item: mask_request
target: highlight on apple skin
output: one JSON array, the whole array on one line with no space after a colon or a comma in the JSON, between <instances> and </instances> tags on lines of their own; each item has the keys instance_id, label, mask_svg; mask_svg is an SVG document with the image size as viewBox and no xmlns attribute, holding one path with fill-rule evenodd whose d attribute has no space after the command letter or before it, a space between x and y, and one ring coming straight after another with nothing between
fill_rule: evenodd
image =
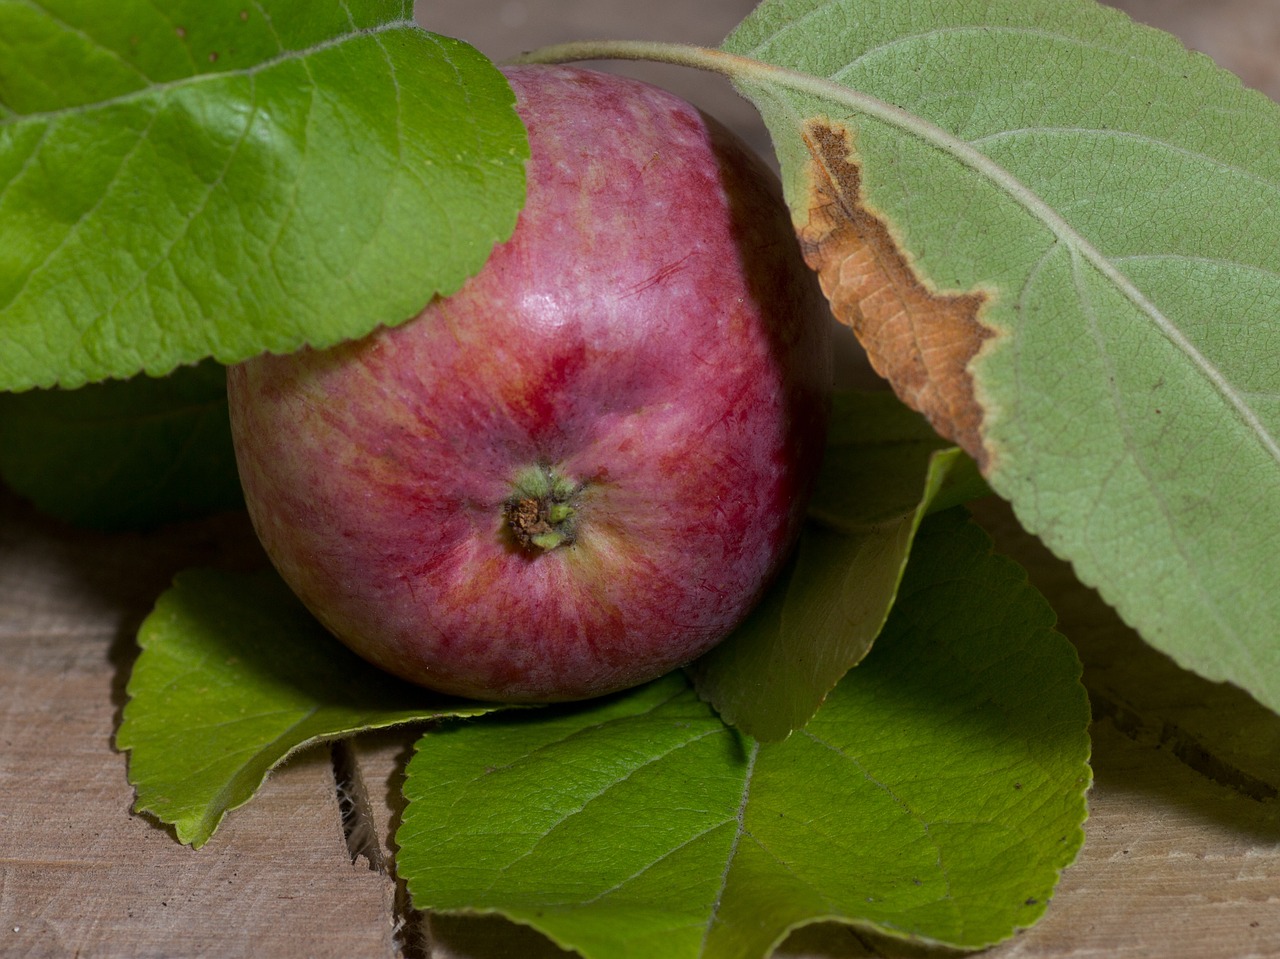
<instances>
[{"instance_id":1,"label":"highlight on apple skin","mask_svg":"<svg viewBox=\"0 0 1280 959\"><path fill-rule=\"evenodd\" d=\"M531 140L527 201L514 235L456 295L436 300L411 322L329 350L253 358L227 371L237 457L252 522L279 573L323 624L356 652L387 671L441 692L494 701L559 701L591 697L639 684L692 660L724 638L748 614L795 543L823 448L832 364L829 313L812 273L805 266L773 174L726 130L674 95L637 81L575 68L531 66L506 69Z\"/></svg>"}]
</instances>

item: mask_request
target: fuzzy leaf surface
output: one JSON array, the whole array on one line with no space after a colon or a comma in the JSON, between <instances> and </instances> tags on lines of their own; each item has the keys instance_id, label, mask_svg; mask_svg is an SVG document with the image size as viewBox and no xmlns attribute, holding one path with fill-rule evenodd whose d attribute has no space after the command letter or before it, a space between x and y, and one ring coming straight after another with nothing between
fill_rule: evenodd
<instances>
[{"instance_id":1,"label":"fuzzy leaf surface","mask_svg":"<svg viewBox=\"0 0 1280 959\"><path fill-rule=\"evenodd\" d=\"M138 633L141 652L132 672L117 747L129 751L129 778L137 793L135 808L173 826L179 841L198 847L210 838L225 813L249 800L272 768L303 746L363 731L440 717L478 715L500 707L438 696L395 679L357 658L321 627L272 570L249 574L203 569L184 572L160 599Z\"/></svg>"},{"instance_id":2,"label":"fuzzy leaf surface","mask_svg":"<svg viewBox=\"0 0 1280 959\"><path fill-rule=\"evenodd\" d=\"M831 919L874 926L893 934L975 948L1002 939L1039 917L1059 875L1081 846L1088 770L1088 708L1073 647L1052 629L1053 614L1016 564L992 555L985 534L954 509L923 524L893 614L871 656L848 674L805 728L779 744L760 744L723 723L678 673L624 695L580 706L445 726L422 737L408 770L397 864L419 908L502 913L593 959L734 959L766 955L795 926Z\"/></svg>"},{"instance_id":3,"label":"fuzzy leaf surface","mask_svg":"<svg viewBox=\"0 0 1280 959\"><path fill-rule=\"evenodd\" d=\"M805 725L846 672L867 655L891 610L919 522L933 508L950 506L986 491L969 458L937 435L922 418L887 393L837 395L824 463L810 507L811 519L792 558L750 617L730 637L689 667L697 689L727 721L758 740L778 741Z\"/></svg>"},{"instance_id":4,"label":"fuzzy leaf surface","mask_svg":"<svg viewBox=\"0 0 1280 959\"><path fill-rule=\"evenodd\" d=\"M157 379L146 377L88 385L73 391L56 389L0 394L0 479L46 512L72 524L105 529L139 529L244 506L232 445L223 367L208 361Z\"/></svg>"},{"instance_id":5,"label":"fuzzy leaf surface","mask_svg":"<svg viewBox=\"0 0 1280 959\"><path fill-rule=\"evenodd\" d=\"M946 3L882 3L869 0L765 0L729 38L725 49L785 69L744 74L741 89L761 108L778 147L797 229L839 317L852 326L900 395L978 460L991 487L1013 503L1018 516L1153 644L1207 678L1237 682L1273 709L1280 708L1280 550L1280 205L1280 107L1170 37L1087 0L952 0Z\"/></svg>"},{"instance_id":6,"label":"fuzzy leaf surface","mask_svg":"<svg viewBox=\"0 0 1280 959\"><path fill-rule=\"evenodd\" d=\"M0 390L169 373L175 366L211 356L227 364L257 353L326 345L413 317L437 292L452 292L512 230L523 196L527 142L509 88L494 67L468 45L420 30L407 0L273 0L252 4L222 0L177 0L160 6L141 0L106 3L53 0L43 3L0 2Z\"/></svg>"}]
</instances>

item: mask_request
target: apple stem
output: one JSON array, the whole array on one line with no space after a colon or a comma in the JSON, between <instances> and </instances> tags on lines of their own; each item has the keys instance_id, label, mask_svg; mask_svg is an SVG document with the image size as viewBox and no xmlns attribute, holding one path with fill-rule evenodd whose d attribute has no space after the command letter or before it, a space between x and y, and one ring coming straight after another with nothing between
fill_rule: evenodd
<instances>
[{"instance_id":1,"label":"apple stem","mask_svg":"<svg viewBox=\"0 0 1280 959\"><path fill-rule=\"evenodd\" d=\"M536 466L522 472L515 481L513 494L503 504L502 511L507 527L522 548L535 553L548 552L563 545L571 545L577 537L577 499L583 487L565 478L549 466Z\"/></svg>"}]
</instances>

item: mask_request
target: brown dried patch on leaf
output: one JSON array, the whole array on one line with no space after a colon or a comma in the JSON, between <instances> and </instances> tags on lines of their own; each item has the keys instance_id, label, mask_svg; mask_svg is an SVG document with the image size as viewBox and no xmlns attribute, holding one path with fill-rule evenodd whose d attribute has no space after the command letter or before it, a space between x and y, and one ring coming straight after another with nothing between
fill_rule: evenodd
<instances>
[{"instance_id":1,"label":"brown dried patch on leaf","mask_svg":"<svg viewBox=\"0 0 1280 959\"><path fill-rule=\"evenodd\" d=\"M988 298L984 292L941 293L918 275L884 219L867 207L862 196L860 167L852 155L849 132L824 119L808 122L803 134L811 155L809 220L798 232L807 264L816 271L836 318L853 329L877 372L889 381L904 402L924 414L939 433L958 444L986 470L988 457L981 441L982 409L976 399L968 365L993 332L978 317Z\"/></svg>"}]
</instances>

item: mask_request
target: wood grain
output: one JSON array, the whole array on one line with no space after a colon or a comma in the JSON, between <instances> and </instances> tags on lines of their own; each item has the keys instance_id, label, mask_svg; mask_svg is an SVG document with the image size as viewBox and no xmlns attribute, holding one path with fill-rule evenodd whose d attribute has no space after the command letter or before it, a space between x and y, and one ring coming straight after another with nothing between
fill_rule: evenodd
<instances>
[{"instance_id":1,"label":"wood grain","mask_svg":"<svg viewBox=\"0 0 1280 959\"><path fill-rule=\"evenodd\" d=\"M390 957L398 954L392 937L391 884L385 877L352 863L344 839L328 752L314 752L274 774L256 801L230 818L212 842L197 853L179 844L168 831L130 813L133 795L126 779L125 757L112 748L137 624L177 567L214 560L227 561L254 552L243 520L187 526L156 536L106 537L77 533L41 519L5 493L0 497L0 748L0 957L110 957L239 956Z\"/></svg>"}]
</instances>

